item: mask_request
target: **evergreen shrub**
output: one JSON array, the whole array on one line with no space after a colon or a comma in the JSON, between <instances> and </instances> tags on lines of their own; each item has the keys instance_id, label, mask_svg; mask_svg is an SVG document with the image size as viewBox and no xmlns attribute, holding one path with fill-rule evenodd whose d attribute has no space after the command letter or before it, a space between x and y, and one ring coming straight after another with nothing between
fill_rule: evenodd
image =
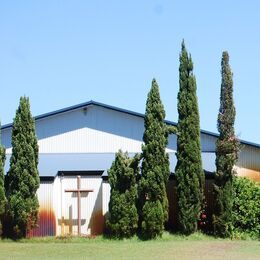
<instances>
[{"instance_id":1,"label":"evergreen shrub","mask_svg":"<svg viewBox=\"0 0 260 260\"><path fill-rule=\"evenodd\" d=\"M234 177L234 198L232 211L233 227L235 233L240 233L244 232L249 234L253 236L258 236L260 239L260 186L255 182L246 178L238 177Z\"/></svg>"}]
</instances>

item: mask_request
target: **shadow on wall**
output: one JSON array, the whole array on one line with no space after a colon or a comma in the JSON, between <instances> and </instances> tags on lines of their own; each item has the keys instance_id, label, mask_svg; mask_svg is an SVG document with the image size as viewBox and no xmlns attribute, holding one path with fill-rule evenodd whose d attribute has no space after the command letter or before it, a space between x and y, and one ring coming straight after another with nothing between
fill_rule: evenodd
<instances>
[{"instance_id":1,"label":"shadow on wall","mask_svg":"<svg viewBox=\"0 0 260 260\"><path fill-rule=\"evenodd\" d=\"M62 226L63 225L64 225L64 229L63 231L65 236L67 234L74 235L73 232L73 227L78 227L78 219L73 219L73 213L72 215L73 209L72 205L70 205L69 208L69 218L65 219L66 218L58 219L58 225ZM81 219L81 226L82 226L86 223L86 219ZM74 232L76 236L77 234L77 230L76 233Z\"/></svg>"},{"instance_id":2,"label":"shadow on wall","mask_svg":"<svg viewBox=\"0 0 260 260\"><path fill-rule=\"evenodd\" d=\"M92 212L88 228L91 230L91 235L98 235L103 234L104 230L105 217L103 216L102 207L102 185L100 185L94 208Z\"/></svg>"},{"instance_id":3,"label":"shadow on wall","mask_svg":"<svg viewBox=\"0 0 260 260\"><path fill-rule=\"evenodd\" d=\"M61 217L63 218L58 219L58 225L61 226L61 234L64 235L70 234L71 235L78 235L78 218L74 218L73 220L73 212L76 212L77 215L77 206L75 206L75 209L71 204L69 207L69 214L68 218ZM81 198L85 198L88 197L89 193L87 192L82 192L81 194ZM76 198L78 197L77 192L72 192L71 195L72 198ZM81 227L86 224L86 219L81 219ZM73 227L75 227L77 228L73 230ZM81 213L82 215L82 212Z\"/></svg>"}]
</instances>

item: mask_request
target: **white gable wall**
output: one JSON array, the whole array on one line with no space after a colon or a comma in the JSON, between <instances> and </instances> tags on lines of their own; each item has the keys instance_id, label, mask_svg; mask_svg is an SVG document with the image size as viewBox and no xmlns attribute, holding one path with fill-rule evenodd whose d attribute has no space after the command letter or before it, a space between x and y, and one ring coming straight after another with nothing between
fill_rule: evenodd
<instances>
[{"instance_id":1,"label":"white gable wall","mask_svg":"<svg viewBox=\"0 0 260 260\"><path fill-rule=\"evenodd\" d=\"M86 111L82 109L80 109L49 117L36 121L36 130L39 146L39 153L115 153L120 149L132 153L141 152L142 137L144 130L144 125L143 118L111 110L96 106L89 106ZM4 129L2 133L2 141L7 150L7 154L11 154L11 129ZM176 149L176 137L172 136L169 141L169 151L172 151Z\"/></svg>"},{"instance_id":2,"label":"white gable wall","mask_svg":"<svg viewBox=\"0 0 260 260\"><path fill-rule=\"evenodd\" d=\"M86 110L80 109L52 116L36 121L36 130L39 146L39 153L114 153L121 149L130 153L141 152L142 139L144 130L144 122L143 118L112 110L96 106L89 106ZM214 150L215 144L215 137L203 134L201 135L202 143L202 151ZM11 154L11 128L2 130L2 143L7 148L6 153ZM169 136L169 142L167 151L170 152L176 151L176 135Z\"/></svg>"},{"instance_id":3,"label":"white gable wall","mask_svg":"<svg viewBox=\"0 0 260 260\"><path fill-rule=\"evenodd\" d=\"M39 141L40 153L103 153L110 152L114 153L120 149L131 152L139 152L141 148L141 140L138 140L140 128L140 124L143 121L138 118L134 118L120 113L97 107L88 107L86 112L82 109L66 113L62 115L56 116L49 119L45 119L37 123L37 134L39 137ZM47 133L51 133L55 130L55 133L50 135Z\"/></svg>"}]
</instances>

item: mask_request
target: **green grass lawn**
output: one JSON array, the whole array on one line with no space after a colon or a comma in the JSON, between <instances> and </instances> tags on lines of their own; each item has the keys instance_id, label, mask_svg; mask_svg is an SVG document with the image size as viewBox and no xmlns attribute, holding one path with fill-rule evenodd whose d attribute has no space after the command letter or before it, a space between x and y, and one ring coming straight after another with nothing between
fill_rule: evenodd
<instances>
[{"instance_id":1,"label":"green grass lawn","mask_svg":"<svg viewBox=\"0 0 260 260\"><path fill-rule=\"evenodd\" d=\"M0 241L0 259L237 259L260 259L260 241L252 241L215 239L204 235L198 234L186 237L165 233L162 238L151 241L141 241L137 238L119 241L106 239L102 237L98 237L94 239L80 238L71 238L62 240L54 238L25 239L18 242L7 240Z\"/></svg>"}]
</instances>

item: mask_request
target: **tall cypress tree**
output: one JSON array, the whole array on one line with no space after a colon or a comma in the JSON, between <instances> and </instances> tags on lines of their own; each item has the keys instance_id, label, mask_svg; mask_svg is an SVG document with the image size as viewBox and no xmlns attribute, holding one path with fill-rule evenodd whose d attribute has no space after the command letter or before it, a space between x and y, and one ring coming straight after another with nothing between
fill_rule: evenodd
<instances>
[{"instance_id":1,"label":"tall cypress tree","mask_svg":"<svg viewBox=\"0 0 260 260\"><path fill-rule=\"evenodd\" d=\"M5 212L6 202L5 190L4 185L4 172L5 154L5 150L1 143L1 131L0 133L0 237L2 234L2 224L3 216ZM1 130L1 124L0 126L0 132Z\"/></svg>"},{"instance_id":2,"label":"tall cypress tree","mask_svg":"<svg viewBox=\"0 0 260 260\"><path fill-rule=\"evenodd\" d=\"M159 89L158 85L155 79L153 79L151 89L148 95L146 106L145 118L144 119L145 129L143 137L144 144L142 147L142 155L143 159L142 164L142 174L139 187L140 211L141 225L142 233L145 238L153 238L161 235L164 228L164 224L168 219L168 201L166 191L166 185L170 174L168 153L167 155L165 151L168 141L168 129L164 121L165 117L165 113L163 105L160 98Z\"/></svg>"},{"instance_id":3,"label":"tall cypress tree","mask_svg":"<svg viewBox=\"0 0 260 260\"><path fill-rule=\"evenodd\" d=\"M222 79L221 83L220 104L217 127L218 125L219 136L216 143L216 170L214 191L215 197L215 205L213 219L213 223L215 234L224 237L230 236L232 231L232 216L233 194L233 180L235 172L234 167L235 163L238 158L239 148L239 144L235 135L234 126L236 112L235 109L233 97L233 85L232 74L229 63L229 57L228 52L223 52L221 64L221 73Z\"/></svg>"},{"instance_id":4,"label":"tall cypress tree","mask_svg":"<svg viewBox=\"0 0 260 260\"><path fill-rule=\"evenodd\" d=\"M116 237L121 238L126 237L130 237L135 234L138 226L138 214L136 204L137 206L137 184L136 179L139 172L139 155L137 155L133 158L129 158L127 153L123 153L120 149L115 157L115 161L113 162L111 167L108 173L108 178L111 189L111 194L109 204L109 210L110 216L106 224L109 234Z\"/></svg>"},{"instance_id":5,"label":"tall cypress tree","mask_svg":"<svg viewBox=\"0 0 260 260\"><path fill-rule=\"evenodd\" d=\"M196 82L195 77L193 74L193 63L190 55L188 54L183 40L180 57L179 76L179 84L180 86L178 96L178 113L179 115L177 129L178 133L177 138L177 163L175 171L177 182L178 210L179 230L185 234L189 234L195 232L197 229L197 225L203 205L204 197L204 189L205 177L203 172L201 155L199 114L196 90Z\"/></svg>"},{"instance_id":6,"label":"tall cypress tree","mask_svg":"<svg viewBox=\"0 0 260 260\"><path fill-rule=\"evenodd\" d=\"M37 168L38 162L38 148L37 139L35 131L35 123L30 111L29 99L25 97L20 97L20 103L15 115L12 131L12 153L10 161L10 169L8 173L8 193L7 191L8 199L8 212L12 221L11 228L12 236L18 237L25 237L27 232L36 226L38 218L38 211L39 205L36 192L39 187L39 173Z\"/></svg>"}]
</instances>

